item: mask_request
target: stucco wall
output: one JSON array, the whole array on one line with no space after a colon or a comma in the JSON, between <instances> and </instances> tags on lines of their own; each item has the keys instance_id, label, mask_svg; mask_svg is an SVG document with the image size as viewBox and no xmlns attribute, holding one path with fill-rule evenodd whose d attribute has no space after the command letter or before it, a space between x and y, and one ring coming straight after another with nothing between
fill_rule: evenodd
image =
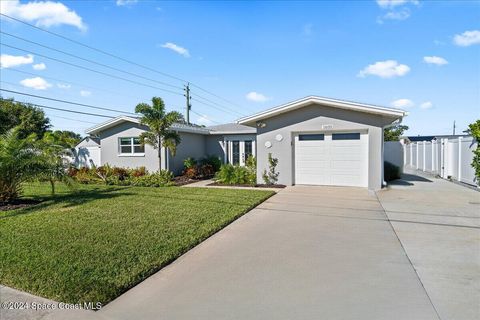
<instances>
[{"instance_id":1,"label":"stucco wall","mask_svg":"<svg viewBox=\"0 0 480 320\"><path fill-rule=\"evenodd\" d=\"M100 133L101 145L101 161L102 165L108 164L114 166L133 168L144 166L149 171L157 171L159 167L158 162L158 152L151 146L145 144L145 152L144 156L119 156L119 138L124 137L137 137L147 129L144 126L130 122L124 122L116 126L105 130Z\"/></svg>"},{"instance_id":2,"label":"stucco wall","mask_svg":"<svg viewBox=\"0 0 480 320\"><path fill-rule=\"evenodd\" d=\"M184 168L183 162L187 157L192 157L198 160L206 156L205 149L205 135L189 133L184 133L180 133L181 143L177 147L176 154L174 158L169 153L169 158L168 162L169 168L175 175L181 174Z\"/></svg>"},{"instance_id":3,"label":"stucco wall","mask_svg":"<svg viewBox=\"0 0 480 320\"><path fill-rule=\"evenodd\" d=\"M224 135L210 135L206 137L206 155L214 155L220 158L223 163L224 161L224 152L222 148L221 143L223 143L224 139Z\"/></svg>"},{"instance_id":4,"label":"stucco wall","mask_svg":"<svg viewBox=\"0 0 480 320\"><path fill-rule=\"evenodd\" d=\"M261 183L261 173L268 168L268 153L272 153L272 156L278 158L279 184L293 185L293 172L294 168L293 159L293 132L328 132L358 130L367 130L369 134L369 177L368 188L372 190L380 189L383 181L382 175L383 167L382 155L383 139L383 126L394 120L375 115L318 105L312 105L264 120L266 127L257 129L257 172L258 182ZM274 138L279 134L283 136L283 140L279 142ZM269 140L273 146L267 149L264 144Z\"/></svg>"}]
</instances>

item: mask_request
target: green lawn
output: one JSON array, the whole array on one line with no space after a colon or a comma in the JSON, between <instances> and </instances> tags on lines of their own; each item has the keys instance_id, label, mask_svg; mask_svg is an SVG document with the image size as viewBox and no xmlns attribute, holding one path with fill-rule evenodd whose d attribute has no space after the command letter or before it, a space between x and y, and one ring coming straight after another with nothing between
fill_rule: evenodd
<instances>
[{"instance_id":1,"label":"green lawn","mask_svg":"<svg viewBox=\"0 0 480 320\"><path fill-rule=\"evenodd\" d=\"M106 303L160 269L270 196L272 192L267 191L171 187L161 188L119 187L79 185L74 192L59 185L56 196L50 196L48 186L38 184L25 186L25 196L47 200L34 207L0 212L0 283L9 286L58 301L75 303L89 301Z\"/></svg>"}]
</instances>

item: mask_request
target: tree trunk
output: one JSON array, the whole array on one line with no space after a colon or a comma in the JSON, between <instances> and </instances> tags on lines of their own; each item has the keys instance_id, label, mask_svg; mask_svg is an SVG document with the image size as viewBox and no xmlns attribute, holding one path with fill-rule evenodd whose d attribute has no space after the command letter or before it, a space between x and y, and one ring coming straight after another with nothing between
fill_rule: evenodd
<instances>
[{"instance_id":1,"label":"tree trunk","mask_svg":"<svg viewBox=\"0 0 480 320\"><path fill-rule=\"evenodd\" d=\"M161 151L162 147L161 138L159 134L158 139L158 153L159 167L159 171L161 171L162 170L161 165L162 161L161 163Z\"/></svg>"},{"instance_id":2,"label":"tree trunk","mask_svg":"<svg viewBox=\"0 0 480 320\"><path fill-rule=\"evenodd\" d=\"M54 195L55 193L55 181L52 179L50 179L51 190L51 194Z\"/></svg>"}]
</instances>

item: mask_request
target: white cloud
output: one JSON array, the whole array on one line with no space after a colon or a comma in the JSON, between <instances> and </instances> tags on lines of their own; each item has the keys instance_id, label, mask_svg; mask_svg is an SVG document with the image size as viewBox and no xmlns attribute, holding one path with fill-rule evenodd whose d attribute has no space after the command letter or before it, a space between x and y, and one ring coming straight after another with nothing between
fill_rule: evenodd
<instances>
[{"instance_id":1,"label":"white cloud","mask_svg":"<svg viewBox=\"0 0 480 320\"><path fill-rule=\"evenodd\" d=\"M448 61L445 59L441 57L435 56L425 56L423 59L425 63L439 65L439 66L448 64Z\"/></svg>"},{"instance_id":2,"label":"white cloud","mask_svg":"<svg viewBox=\"0 0 480 320\"><path fill-rule=\"evenodd\" d=\"M72 85L68 84L57 83L57 87L61 89L69 89L72 87L70 86Z\"/></svg>"},{"instance_id":3,"label":"white cloud","mask_svg":"<svg viewBox=\"0 0 480 320\"><path fill-rule=\"evenodd\" d=\"M60 2L48 1L35 1L22 4L19 0L12 0L10 1L0 1L0 12L7 15L23 20L34 23L38 26L43 27L47 27L65 25L70 25L75 27L84 32L87 28L82 19L76 12L70 9Z\"/></svg>"},{"instance_id":4,"label":"white cloud","mask_svg":"<svg viewBox=\"0 0 480 320\"><path fill-rule=\"evenodd\" d=\"M251 101L258 102L264 102L270 100L270 98L260 93L258 93L254 91L247 93L246 95L246 99Z\"/></svg>"},{"instance_id":5,"label":"white cloud","mask_svg":"<svg viewBox=\"0 0 480 320\"><path fill-rule=\"evenodd\" d=\"M40 77L37 77L33 78L28 78L20 81L20 82L23 86L37 90L45 90L52 86L50 83L49 83L44 79Z\"/></svg>"},{"instance_id":6,"label":"white cloud","mask_svg":"<svg viewBox=\"0 0 480 320\"><path fill-rule=\"evenodd\" d=\"M382 16L378 18L377 17L377 22L381 24L385 20L397 20L399 21L408 19L410 16L410 10L407 8L403 8L402 10L398 11L392 11L388 12Z\"/></svg>"},{"instance_id":7,"label":"white cloud","mask_svg":"<svg viewBox=\"0 0 480 320\"><path fill-rule=\"evenodd\" d=\"M400 64L394 60L387 60L385 61L380 61L373 64L369 65L359 72L357 76L360 77L365 77L369 75L374 75L383 78L391 78L399 76L404 76L410 71L410 67L404 64Z\"/></svg>"},{"instance_id":8,"label":"white cloud","mask_svg":"<svg viewBox=\"0 0 480 320\"><path fill-rule=\"evenodd\" d=\"M457 46L461 46L465 47L470 46L476 44L480 44L480 30L472 30L470 31L465 31L464 33L455 35L454 38L454 42Z\"/></svg>"},{"instance_id":9,"label":"white cloud","mask_svg":"<svg viewBox=\"0 0 480 320\"><path fill-rule=\"evenodd\" d=\"M312 36L313 34L313 25L312 23L308 23L303 26L302 34L307 37Z\"/></svg>"},{"instance_id":10,"label":"white cloud","mask_svg":"<svg viewBox=\"0 0 480 320\"><path fill-rule=\"evenodd\" d=\"M139 1L137 0L117 0L116 3L117 6L126 6L135 4Z\"/></svg>"},{"instance_id":11,"label":"white cloud","mask_svg":"<svg viewBox=\"0 0 480 320\"><path fill-rule=\"evenodd\" d=\"M411 3L416 5L420 4L418 0L376 0L377 3L381 8L386 9L395 7L407 4L407 3Z\"/></svg>"},{"instance_id":12,"label":"white cloud","mask_svg":"<svg viewBox=\"0 0 480 320\"><path fill-rule=\"evenodd\" d=\"M46 69L46 65L43 63L37 63L39 64L35 64L32 66L34 70L44 70Z\"/></svg>"},{"instance_id":13,"label":"white cloud","mask_svg":"<svg viewBox=\"0 0 480 320\"><path fill-rule=\"evenodd\" d=\"M89 91L85 90L81 90L80 93L81 96L83 97L87 97L91 96L92 93Z\"/></svg>"},{"instance_id":14,"label":"white cloud","mask_svg":"<svg viewBox=\"0 0 480 320\"><path fill-rule=\"evenodd\" d=\"M421 109L429 109L433 107L433 103L429 101L428 101L421 103L420 106Z\"/></svg>"},{"instance_id":15,"label":"white cloud","mask_svg":"<svg viewBox=\"0 0 480 320\"><path fill-rule=\"evenodd\" d=\"M391 106L397 108L409 108L414 106L414 102L408 99L399 99L391 102Z\"/></svg>"},{"instance_id":16,"label":"white cloud","mask_svg":"<svg viewBox=\"0 0 480 320\"><path fill-rule=\"evenodd\" d=\"M5 54L1 54L0 57L0 68L7 68L14 67L22 65L29 64L33 63L34 57L33 55L29 54L25 56L16 56Z\"/></svg>"},{"instance_id":17,"label":"white cloud","mask_svg":"<svg viewBox=\"0 0 480 320\"><path fill-rule=\"evenodd\" d=\"M188 50L187 49L170 42L164 43L166 44L161 45L161 47L166 48L172 50L177 53L187 58L190 57L190 54Z\"/></svg>"},{"instance_id":18,"label":"white cloud","mask_svg":"<svg viewBox=\"0 0 480 320\"><path fill-rule=\"evenodd\" d=\"M201 116L197 118L197 124L201 125L205 125L207 126L212 124L213 122L209 117L205 115L201 115Z\"/></svg>"}]
</instances>

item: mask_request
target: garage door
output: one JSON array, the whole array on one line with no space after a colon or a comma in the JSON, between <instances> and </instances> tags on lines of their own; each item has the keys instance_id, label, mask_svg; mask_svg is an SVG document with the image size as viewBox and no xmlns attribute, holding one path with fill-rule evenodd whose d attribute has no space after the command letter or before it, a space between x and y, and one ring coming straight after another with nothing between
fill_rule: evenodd
<instances>
[{"instance_id":1,"label":"garage door","mask_svg":"<svg viewBox=\"0 0 480 320\"><path fill-rule=\"evenodd\" d=\"M345 186L352 186L367 187L368 183L368 133L356 132L340 132L338 133L300 133L295 136L295 184L302 184Z\"/></svg>"}]
</instances>

